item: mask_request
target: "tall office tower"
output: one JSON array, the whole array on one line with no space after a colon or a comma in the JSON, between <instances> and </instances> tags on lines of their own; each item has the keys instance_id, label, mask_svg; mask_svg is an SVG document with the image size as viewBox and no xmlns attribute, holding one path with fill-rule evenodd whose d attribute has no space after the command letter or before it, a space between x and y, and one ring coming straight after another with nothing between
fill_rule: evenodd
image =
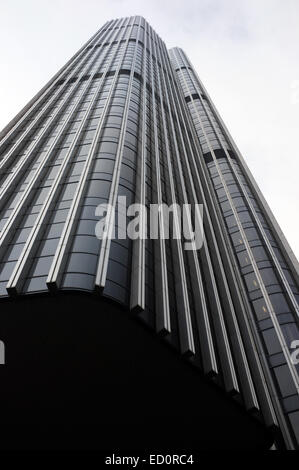
<instances>
[{"instance_id":1,"label":"tall office tower","mask_svg":"<svg viewBox=\"0 0 299 470\"><path fill-rule=\"evenodd\" d=\"M269 381L272 399L287 444L298 446L299 440L299 424L298 367L292 362L292 341L299 339L298 320L298 302L299 298L298 283L298 263L295 257L236 146L202 83L185 53L179 48L172 48L170 52L170 57L195 129L201 152L201 160L203 164L205 176L209 183L230 253L242 295L247 306L250 322L262 354L263 366Z\"/></svg>"},{"instance_id":2,"label":"tall office tower","mask_svg":"<svg viewBox=\"0 0 299 470\"><path fill-rule=\"evenodd\" d=\"M6 346L7 364L1 368L0 408L6 434L0 438L0 446L22 446L57 447L148 448L269 448L274 440L278 447L297 448L299 436L298 376L290 355L291 339L298 339L296 324L296 265L286 243L221 120L183 52L176 48L168 54L165 44L141 16L109 21L91 39L30 102L0 134L1 168L0 208L1 212L0 255L0 338ZM158 235L150 237L147 229L151 225L150 208L152 204L168 206L190 204L193 218L195 204L203 204L204 242L199 250L186 250L186 240L174 236L179 226L179 213L173 209L170 227L164 225L161 213L158 217ZM140 232L149 236L128 237L124 229L133 220L132 203L140 204L138 224ZM99 221L105 213L105 228L116 228L116 238L96 236ZM112 211L101 212L104 202L115 208L115 219ZM99 425L106 431L98 436Z\"/></svg>"}]
</instances>

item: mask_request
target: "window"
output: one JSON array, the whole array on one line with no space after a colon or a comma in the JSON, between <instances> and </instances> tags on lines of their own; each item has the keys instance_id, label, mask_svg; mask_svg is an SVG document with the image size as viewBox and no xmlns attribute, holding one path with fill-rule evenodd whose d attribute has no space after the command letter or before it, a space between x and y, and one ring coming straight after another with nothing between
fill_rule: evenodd
<instances>
[{"instance_id":1,"label":"window","mask_svg":"<svg viewBox=\"0 0 299 470\"><path fill-rule=\"evenodd\" d=\"M220 184L222 184L220 176L217 176L213 178L213 182L214 186L216 186Z\"/></svg>"},{"instance_id":2,"label":"window","mask_svg":"<svg viewBox=\"0 0 299 470\"><path fill-rule=\"evenodd\" d=\"M107 280L106 283L103 294L116 300L124 304L127 302L127 298L128 296L127 292L124 288L110 280Z\"/></svg>"},{"instance_id":3,"label":"window","mask_svg":"<svg viewBox=\"0 0 299 470\"><path fill-rule=\"evenodd\" d=\"M4 263L0 264L0 281L8 281L11 275L15 265L15 262L6 262L8 263Z\"/></svg>"},{"instance_id":4,"label":"window","mask_svg":"<svg viewBox=\"0 0 299 470\"><path fill-rule=\"evenodd\" d=\"M128 275L127 270L124 266L117 262L112 260L110 260L108 265L107 278L125 287L127 285L128 279Z\"/></svg>"},{"instance_id":5,"label":"window","mask_svg":"<svg viewBox=\"0 0 299 470\"><path fill-rule=\"evenodd\" d=\"M111 244L110 251L109 255L111 259L119 262L125 265L126 266L128 266L129 260L129 253L128 249L122 246L118 243L116 241L112 241Z\"/></svg>"},{"instance_id":6,"label":"window","mask_svg":"<svg viewBox=\"0 0 299 470\"><path fill-rule=\"evenodd\" d=\"M45 257L38 258L33 262L32 271L32 277L35 276L43 276L48 274L52 263L53 258L52 256L49 256Z\"/></svg>"},{"instance_id":7,"label":"window","mask_svg":"<svg viewBox=\"0 0 299 470\"><path fill-rule=\"evenodd\" d=\"M81 220L78 225L77 230L77 234L80 235L91 235L95 237L96 220Z\"/></svg>"},{"instance_id":8,"label":"window","mask_svg":"<svg viewBox=\"0 0 299 470\"><path fill-rule=\"evenodd\" d=\"M256 261L258 262L261 261L268 260L268 257L264 248L260 246L256 247L254 247L252 248L252 252Z\"/></svg>"},{"instance_id":9,"label":"window","mask_svg":"<svg viewBox=\"0 0 299 470\"><path fill-rule=\"evenodd\" d=\"M106 124L112 125L121 126L122 122L122 118L117 116L109 116L107 120L107 123Z\"/></svg>"},{"instance_id":10,"label":"window","mask_svg":"<svg viewBox=\"0 0 299 470\"><path fill-rule=\"evenodd\" d=\"M239 231L231 234L231 238L234 245L235 246L244 246L244 242L242 237Z\"/></svg>"},{"instance_id":11,"label":"window","mask_svg":"<svg viewBox=\"0 0 299 470\"><path fill-rule=\"evenodd\" d=\"M259 238L259 236L257 230L254 228L245 228L244 230L248 241L258 240Z\"/></svg>"},{"instance_id":12,"label":"window","mask_svg":"<svg viewBox=\"0 0 299 470\"><path fill-rule=\"evenodd\" d=\"M249 256L246 250L237 254L238 259L241 267L243 267L247 266L251 264L249 257Z\"/></svg>"},{"instance_id":13,"label":"window","mask_svg":"<svg viewBox=\"0 0 299 470\"><path fill-rule=\"evenodd\" d=\"M258 321L264 320L265 319L269 317L268 308L267 310L266 304L264 299L263 298L252 302L255 313Z\"/></svg>"},{"instance_id":14,"label":"window","mask_svg":"<svg viewBox=\"0 0 299 470\"><path fill-rule=\"evenodd\" d=\"M255 290L259 289L259 284L256 278L256 277L255 273L249 273L244 276L248 291L251 292Z\"/></svg>"},{"instance_id":15,"label":"window","mask_svg":"<svg viewBox=\"0 0 299 470\"><path fill-rule=\"evenodd\" d=\"M102 137L103 138L105 137L106 140L110 140L109 137L111 137L115 139L118 139L120 133L120 129L118 128L107 127L106 129L105 127Z\"/></svg>"},{"instance_id":16,"label":"window","mask_svg":"<svg viewBox=\"0 0 299 470\"><path fill-rule=\"evenodd\" d=\"M85 132L84 139L87 140L92 140L94 137L96 131L94 128L93 130L89 130Z\"/></svg>"},{"instance_id":17,"label":"window","mask_svg":"<svg viewBox=\"0 0 299 470\"><path fill-rule=\"evenodd\" d=\"M226 192L224 188L220 188L216 190L217 195L219 199L222 197L224 197L226 194Z\"/></svg>"},{"instance_id":18,"label":"window","mask_svg":"<svg viewBox=\"0 0 299 470\"><path fill-rule=\"evenodd\" d=\"M84 156L88 155L91 144L82 144L84 145L77 146L76 149L75 155L77 160Z\"/></svg>"},{"instance_id":19,"label":"window","mask_svg":"<svg viewBox=\"0 0 299 470\"><path fill-rule=\"evenodd\" d=\"M121 168L121 170L120 177L125 179L133 183L134 182L135 174L135 170L134 170L130 167L127 165L123 164Z\"/></svg>"},{"instance_id":20,"label":"window","mask_svg":"<svg viewBox=\"0 0 299 470\"><path fill-rule=\"evenodd\" d=\"M97 262L97 256L91 254L81 253L73 253L70 257L67 270L69 272L78 272L82 273L95 274Z\"/></svg>"},{"instance_id":21,"label":"window","mask_svg":"<svg viewBox=\"0 0 299 470\"><path fill-rule=\"evenodd\" d=\"M245 223L252 222L252 220L248 211L243 211L238 213L238 216L242 224Z\"/></svg>"},{"instance_id":22,"label":"window","mask_svg":"<svg viewBox=\"0 0 299 470\"><path fill-rule=\"evenodd\" d=\"M47 236L48 239L53 238L61 237L59 236L61 235L64 225L64 223L58 223L51 225L49 228Z\"/></svg>"},{"instance_id":23,"label":"window","mask_svg":"<svg viewBox=\"0 0 299 470\"><path fill-rule=\"evenodd\" d=\"M46 240L44 241L40 250L39 255L42 256L54 255L57 247L58 246L59 238L53 238L55 239Z\"/></svg>"},{"instance_id":24,"label":"window","mask_svg":"<svg viewBox=\"0 0 299 470\"><path fill-rule=\"evenodd\" d=\"M289 323L281 326L282 331L288 347L292 352L291 345L294 340L299 340L299 332L298 327L296 323Z\"/></svg>"},{"instance_id":25,"label":"window","mask_svg":"<svg viewBox=\"0 0 299 470\"><path fill-rule=\"evenodd\" d=\"M69 288L87 290L93 290L94 286L94 276L80 273L80 274L73 273L71 274L66 274L63 281L63 288Z\"/></svg>"},{"instance_id":26,"label":"window","mask_svg":"<svg viewBox=\"0 0 299 470\"><path fill-rule=\"evenodd\" d=\"M51 167L47 176L47 179L53 179L57 176L60 166L61 165L58 165Z\"/></svg>"},{"instance_id":27,"label":"window","mask_svg":"<svg viewBox=\"0 0 299 470\"><path fill-rule=\"evenodd\" d=\"M294 384L289 370L287 365L282 365L284 366L280 366L273 369L275 374L276 379L278 383L281 393L282 396L287 396L291 395L296 394L296 388Z\"/></svg>"},{"instance_id":28,"label":"window","mask_svg":"<svg viewBox=\"0 0 299 470\"><path fill-rule=\"evenodd\" d=\"M289 414L289 418L293 428L298 441L299 441L299 411L295 411L297 412L291 413Z\"/></svg>"},{"instance_id":29,"label":"window","mask_svg":"<svg viewBox=\"0 0 299 470\"><path fill-rule=\"evenodd\" d=\"M16 245L15 245L8 247L7 252L4 259L7 261L18 260L24 246L24 244L18 244Z\"/></svg>"},{"instance_id":30,"label":"window","mask_svg":"<svg viewBox=\"0 0 299 470\"><path fill-rule=\"evenodd\" d=\"M110 187L111 186L110 182L105 181L101 180L91 180L87 193L86 197L98 197L107 198L109 197Z\"/></svg>"},{"instance_id":31,"label":"window","mask_svg":"<svg viewBox=\"0 0 299 470\"><path fill-rule=\"evenodd\" d=\"M289 270L285 269L283 271L288 283L292 286L296 285L295 284L294 280Z\"/></svg>"},{"instance_id":32,"label":"window","mask_svg":"<svg viewBox=\"0 0 299 470\"><path fill-rule=\"evenodd\" d=\"M95 254L99 254L101 243L101 241L94 236L82 235L77 235L74 240L73 246L72 249L73 252L78 252Z\"/></svg>"},{"instance_id":33,"label":"window","mask_svg":"<svg viewBox=\"0 0 299 470\"><path fill-rule=\"evenodd\" d=\"M261 269L260 272L261 275L265 286L273 285L274 284L278 284L278 280L272 268L268 268L264 269Z\"/></svg>"},{"instance_id":34,"label":"window","mask_svg":"<svg viewBox=\"0 0 299 470\"><path fill-rule=\"evenodd\" d=\"M263 338L269 355L271 355L279 353L282 351L281 346L278 339L275 331L274 328L272 328L262 332Z\"/></svg>"},{"instance_id":35,"label":"window","mask_svg":"<svg viewBox=\"0 0 299 470\"><path fill-rule=\"evenodd\" d=\"M222 209L222 213L223 211L224 213L230 210L231 210L231 206L229 201L225 201L220 204Z\"/></svg>"},{"instance_id":36,"label":"window","mask_svg":"<svg viewBox=\"0 0 299 470\"><path fill-rule=\"evenodd\" d=\"M77 185L77 183L71 183L63 186L63 192L61 200L68 200L73 199Z\"/></svg>"},{"instance_id":37,"label":"window","mask_svg":"<svg viewBox=\"0 0 299 470\"><path fill-rule=\"evenodd\" d=\"M108 159L97 159L94 166L93 172L99 172L112 174L113 172L114 164L114 160Z\"/></svg>"},{"instance_id":38,"label":"window","mask_svg":"<svg viewBox=\"0 0 299 470\"><path fill-rule=\"evenodd\" d=\"M274 310L276 314L287 313L291 310L290 309L283 294L279 293L275 294L270 295L270 299Z\"/></svg>"},{"instance_id":39,"label":"window","mask_svg":"<svg viewBox=\"0 0 299 470\"><path fill-rule=\"evenodd\" d=\"M82 172L84 167L84 162L78 162L73 164L72 163L70 175L72 176L77 175L81 175Z\"/></svg>"},{"instance_id":40,"label":"window","mask_svg":"<svg viewBox=\"0 0 299 470\"><path fill-rule=\"evenodd\" d=\"M3 282L0 282L0 296L7 296L8 294L6 289L7 281Z\"/></svg>"},{"instance_id":41,"label":"window","mask_svg":"<svg viewBox=\"0 0 299 470\"><path fill-rule=\"evenodd\" d=\"M54 212L54 216L52 220L52 223L61 222L65 222L69 211L69 209L62 209L60 210L56 210L58 211Z\"/></svg>"},{"instance_id":42,"label":"window","mask_svg":"<svg viewBox=\"0 0 299 470\"><path fill-rule=\"evenodd\" d=\"M129 189L125 187L121 184L119 184L118 192L118 196L125 196L126 198L126 203L127 207L134 202L134 192Z\"/></svg>"},{"instance_id":43,"label":"window","mask_svg":"<svg viewBox=\"0 0 299 470\"><path fill-rule=\"evenodd\" d=\"M130 149L129 147L125 146L124 145L123 156L123 157L133 163L135 163L136 159L136 152Z\"/></svg>"},{"instance_id":44,"label":"window","mask_svg":"<svg viewBox=\"0 0 299 470\"><path fill-rule=\"evenodd\" d=\"M97 207L89 205L91 206L83 206L82 209L80 217L80 221L81 220L85 219L98 220L98 216L95 215L95 212L96 208ZM104 201L106 202L106 198Z\"/></svg>"},{"instance_id":45,"label":"window","mask_svg":"<svg viewBox=\"0 0 299 470\"><path fill-rule=\"evenodd\" d=\"M44 277L37 277L30 279L27 280L25 284L24 291L27 292L35 292L43 290L46 291L48 290L46 283L47 276L42 276Z\"/></svg>"},{"instance_id":46,"label":"window","mask_svg":"<svg viewBox=\"0 0 299 470\"><path fill-rule=\"evenodd\" d=\"M235 184L230 184L229 186L228 184L228 189L230 193L231 194L240 192L239 191L238 186Z\"/></svg>"},{"instance_id":47,"label":"window","mask_svg":"<svg viewBox=\"0 0 299 470\"><path fill-rule=\"evenodd\" d=\"M50 189L50 186L43 188L40 190L39 190L38 194L34 203L35 205L42 204L45 202L47 196Z\"/></svg>"},{"instance_id":48,"label":"window","mask_svg":"<svg viewBox=\"0 0 299 470\"><path fill-rule=\"evenodd\" d=\"M117 143L109 142L103 141L105 142L101 142L100 147L100 152L107 153L116 154L118 144Z\"/></svg>"},{"instance_id":49,"label":"window","mask_svg":"<svg viewBox=\"0 0 299 470\"><path fill-rule=\"evenodd\" d=\"M27 227L33 227L34 224L38 214L37 213L35 214L31 214L27 216L24 224L24 228Z\"/></svg>"},{"instance_id":50,"label":"window","mask_svg":"<svg viewBox=\"0 0 299 470\"><path fill-rule=\"evenodd\" d=\"M232 228L232 227L236 226L236 220L234 216L232 215L227 217L226 216L225 220L228 227L228 228Z\"/></svg>"},{"instance_id":51,"label":"window","mask_svg":"<svg viewBox=\"0 0 299 470\"><path fill-rule=\"evenodd\" d=\"M16 231L16 236L14 240L14 243L25 243L27 240L32 229L33 228L28 228L24 229L20 229Z\"/></svg>"}]
</instances>

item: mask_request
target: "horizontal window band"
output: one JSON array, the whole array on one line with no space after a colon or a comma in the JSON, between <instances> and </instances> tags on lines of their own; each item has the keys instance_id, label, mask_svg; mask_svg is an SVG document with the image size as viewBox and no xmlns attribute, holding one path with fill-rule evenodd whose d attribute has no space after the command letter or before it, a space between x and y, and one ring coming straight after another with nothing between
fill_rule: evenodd
<instances>
[{"instance_id":1,"label":"horizontal window band","mask_svg":"<svg viewBox=\"0 0 299 470\"><path fill-rule=\"evenodd\" d=\"M213 151L217 160L222 159L227 159L225 152L223 149L215 149ZM205 162L208 163L213 162L213 157L211 153L212 152L208 152L203 154ZM235 153L229 150L230 157L235 160L236 160L236 156Z\"/></svg>"}]
</instances>

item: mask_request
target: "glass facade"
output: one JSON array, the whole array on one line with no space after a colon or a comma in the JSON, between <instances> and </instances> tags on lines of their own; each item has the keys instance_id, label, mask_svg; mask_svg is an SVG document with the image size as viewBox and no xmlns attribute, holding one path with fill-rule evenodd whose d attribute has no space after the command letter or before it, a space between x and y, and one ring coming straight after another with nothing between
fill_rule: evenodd
<instances>
[{"instance_id":1,"label":"glass facade","mask_svg":"<svg viewBox=\"0 0 299 470\"><path fill-rule=\"evenodd\" d=\"M193 123L205 168L205 173L210 183L215 203L218 207L225 234L234 256L234 260L251 312L251 317L260 339L269 369L275 385L272 393L278 397L277 407L281 408L284 415L284 422L290 433L286 438L298 443L299 431L295 417L299 410L298 377L299 366L292 363L291 356L292 351L291 342L299 338L298 317L298 287L296 267L288 257L288 251L282 245L279 234L271 220L251 182L237 150L219 116L205 89L184 52L177 47L169 52L187 106Z\"/></svg>"},{"instance_id":2,"label":"glass facade","mask_svg":"<svg viewBox=\"0 0 299 470\"><path fill-rule=\"evenodd\" d=\"M0 144L0 300L23 295L46 295L50 292L75 290L109 298L130 310L159 334L198 370L221 387L251 413L257 416L277 434L279 429L288 448L298 447L298 373L290 358L292 339L298 339L298 283L294 266L282 247L280 234L272 224L212 103L184 53L176 48L168 52L162 40L142 17L136 16L107 22L2 133ZM151 204L203 204L205 240L199 251L186 251L180 239L130 239L126 236L100 240L95 235L98 218L96 208L104 202L116 207L115 229L119 229L121 216L129 219L126 207L117 204L118 196L126 196L126 204L139 203L149 208ZM144 217L141 222L145 228L147 222Z\"/></svg>"}]
</instances>

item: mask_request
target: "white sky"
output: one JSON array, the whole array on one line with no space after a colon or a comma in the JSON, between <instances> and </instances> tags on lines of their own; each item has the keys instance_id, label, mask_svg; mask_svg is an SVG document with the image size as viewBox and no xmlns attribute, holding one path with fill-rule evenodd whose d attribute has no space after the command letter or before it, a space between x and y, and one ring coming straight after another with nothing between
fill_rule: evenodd
<instances>
[{"instance_id":1,"label":"white sky","mask_svg":"<svg viewBox=\"0 0 299 470\"><path fill-rule=\"evenodd\" d=\"M299 154L298 150L299 126L299 0L86 0L0 0L0 16L1 20L0 37L1 50L0 59L0 130L4 127L33 96L58 70L107 20L137 14L145 17L169 47L178 46L183 48L191 60L239 147L297 257L299 257L299 224L298 217L299 195Z\"/></svg>"}]
</instances>

